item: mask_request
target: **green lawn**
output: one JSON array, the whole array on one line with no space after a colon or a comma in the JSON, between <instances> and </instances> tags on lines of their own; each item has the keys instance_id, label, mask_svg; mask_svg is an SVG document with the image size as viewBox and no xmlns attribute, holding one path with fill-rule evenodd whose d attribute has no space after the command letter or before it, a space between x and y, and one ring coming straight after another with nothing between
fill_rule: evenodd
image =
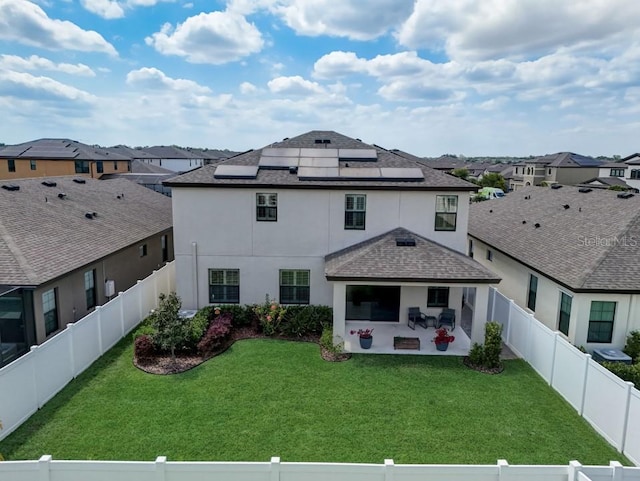
<instances>
[{"instance_id":1,"label":"green lawn","mask_svg":"<svg viewBox=\"0 0 640 481\"><path fill-rule=\"evenodd\" d=\"M186 373L172 376L148 375L132 366L132 343L128 340L121 342L1 444L0 451L7 460L34 459L49 453L56 459L149 460L164 454L171 460L268 461L271 456L280 456L283 461L380 462L389 457L397 463L437 463L494 464L501 457L513 464L565 464L574 458L585 464L608 464L611 459L630 463L601 438L522 361L508 361L502 375L486 375L465 368L460 358L435 356L356 355L346 363L323 362L316 344L268 340L248 340L237 342L227 352Z\"/></svg>"}]
</instances>

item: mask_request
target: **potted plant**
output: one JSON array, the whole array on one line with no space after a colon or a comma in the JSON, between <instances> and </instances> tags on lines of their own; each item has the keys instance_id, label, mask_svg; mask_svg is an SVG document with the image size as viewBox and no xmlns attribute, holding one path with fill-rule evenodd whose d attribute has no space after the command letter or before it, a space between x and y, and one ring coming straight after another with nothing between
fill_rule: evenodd
<instances>
[{"instance_id":1,"label":"potted plant","mask_svg":"<svg viewBox=\"0 0 640 481\"><path fill-rule=\"evenodd\" d=\"M444 327L440 327L442 328L436 329L436 335L433 339L433 341L436 345L437 350L442 351L446 351L448 347L449 343L453 342L456 338L448 333L450 332Z\"/></svg>"},{"instance_id":2,"label":"potted plant","mask_svg":"<svg viewBox=\"0 0 640 481\"><path fill-rule=\"evenodd\" d=\"M372 334L373 328L369 329L358 329L357 331L353 330L349 331L351 335L358 334L359 338L360 345L362 349L368 349L371 347L373 339Z\"/></svg>"}]
</instances>

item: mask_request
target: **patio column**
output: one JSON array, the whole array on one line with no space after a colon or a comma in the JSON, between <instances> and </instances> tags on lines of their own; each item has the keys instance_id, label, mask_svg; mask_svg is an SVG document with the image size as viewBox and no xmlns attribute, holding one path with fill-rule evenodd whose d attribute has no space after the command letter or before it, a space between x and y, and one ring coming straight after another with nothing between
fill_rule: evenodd
<instances>
[{"instance_id":1,"label":"patio column","mask_svg":"<svg viewBox=\"0 0 640 481\"><path fill-rule=\"evenodd\" d=\"M346 326L345 324L346 308L345 304L346 300L346 283L336 281L333 284L333 336L334 342L344 342L346 339Z\"/></svg>"},{"instance_id":2,"label":"patio column","mask_svg":"<svg viewBox=\"0 0 640 481\"><path fill-rule=\"evenodd\" d=\"M473 312L471 339L472 344L475 343L483 344L484 342L485 327L487 320L487 314L489 295L489 285L477 285L475 295L475 304Z\"/></svg>"}]
</instances>

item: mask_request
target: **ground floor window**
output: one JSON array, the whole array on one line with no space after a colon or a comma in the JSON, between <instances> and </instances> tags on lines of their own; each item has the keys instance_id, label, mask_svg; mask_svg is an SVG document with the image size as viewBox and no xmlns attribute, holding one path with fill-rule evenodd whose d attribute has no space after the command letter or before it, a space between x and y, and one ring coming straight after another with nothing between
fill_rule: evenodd
<instances>
[{"instance_id":1,"label":"ground floor window","mask_svg":"<svg viewBox=\"0 0 640 481\"><path fill-rule=\"evenodd\" d=\"M56 300L56 288L47 291L42 294L43 312L45 327L45 333L48 335L54 332L58 329L58 316Z\"/></svg>"},{"instance_id":2,"label":"ground floor window","mask_svg":"<svg viewBox=\"0 0 640 481\"><path fill-rule=\"evenodd\" d=\"M429 287L428 292L427 307L449 307L449 287Z\"/></svg>"},{"instance_id":3,"label":"ground floor window","mask_svg":"<svg viewBox=\"0 0 640 481\"><path fill-rule=\"evenodd\" d=\"M309 304L310 300L310 270L280 270L280 304Z\"/></svg>"},{"instance_id":4,"label":"ground floor window","mask_svg":"<svg viewBox=\"0 0 640 481\"><path fill-rule=\"evenodd\" d=\"M616 303L608 301L592 301L591 304L587 342L602 343L611 343L612 339Z\"/></svg>"},{"instance_id":5,"label":"ground floor window","mask_svg":"<svg viewBox=\"0 0 640 481\"><path fill-rule=\"evenodd\" d=\"M400 286L368 286L346 285L346 320L359 320L395 322L399 322L400 300Z\"/></svg>"},{"instance_id":6,"label":"ground floor window","mask_svg":"<svg viewBox=\"0 0 640 481\"><path fill-rule=\"evenodd\" d=\"M239 303L239 269L209 269L209 287L210 303L216 303L235 304Z\"/></svg>"},{"instance_id":7,"label":"ground floor window","mask_svg":"<svg viewBox=\"0 0 640 481\"><path fill-rule=\"evenodd\" d=\"M568 336L569 332L569 327L572 301L572 297L563 292L561 292L559 315L558 330Z\"/></svg>"},{"instance_id":8,"label":"ground floor window","mask_svg":"<svg viewBox=\"0 0 640 481\"><path fill-rule=\"evenodd\" d=\"M527 298L527 306L531 311L535 311L536 307L537 290L538 280L537 276L531 275L529 277L529 284Z\"/></svg>"},{"instance_id":9,"label":"ground floor window","mask_svg":"<svg viewBox=\"0 0 640 481\"><path fill-rule=\"evenodd\" d=\"M14 289L4 293L2 287L0 287L0 367L11 362L28 351L29 346L35 343L34 325L33 318L33 295L31 290L19 289Z\"/></svg>"}]
</instances>

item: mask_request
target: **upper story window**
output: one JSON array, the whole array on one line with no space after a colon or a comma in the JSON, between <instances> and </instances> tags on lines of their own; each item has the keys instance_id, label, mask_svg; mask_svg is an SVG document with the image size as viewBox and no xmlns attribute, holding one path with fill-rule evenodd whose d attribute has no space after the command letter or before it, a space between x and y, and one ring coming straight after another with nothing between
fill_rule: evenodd
<instances>
[{"instance_id":1,"label":"upper story window","mask_svg":"<svg viewBox=\"0 0 640 481\"><path fill-rule=\"evenodd\" d=\"M161 237L162 262L167 262L169 257L168 246L168 239L167 235L163 235Z\"/></svg>"},{"instance_id":2,"label":"upper story window","mask_svg":"<svg viewBox=\"0 0 640 481\"><path fill-rule=\"evenodd\" d=\"M456 226L457 214L458 196L456 195L437 195L436 200L435 229L437 231L456 231Z\"/></svg>"},{"instance_id":3,"label":"upper story window","mask_svg":"<svg viewBox=\"0 0 640 481\"><path fill-rule=\"evenodd\" d=\"M625 173L625 169L616 168L612 168L610 171L610 176L613 177L624 177Z\"/></svg>"},{"instance_id":4,"label":"upper story window","mask_svg":"<svg viewBox=\"0 0 640 481\"><path fill-rule=\"evenodd\" d=\"M473 258L474 256L474 249L473 240L471 239L469 239L468 244L468 253L469 257Z\"/></svg>"},{"instance_id":5,"label":"upper story window","mask_svg":"<svg viewBox=\"0 0 640 481\"><path fill-rule=\"evenodd\" d=\"M90 173L89 164L87 161L78 160L75 160L75 173Z\"/></svg>"},{"instance_id":6,"label":"upper story window","mask_svg":"<svg viewBox=\"0 0 640 481\"><path fill-rule=\"evenodd\" d=\"M277 193L256 193L256 221L277 221Z\"/></svg>"},{"instance_id":7,"label":"upper story window","mask_svg":"<svg viewBox=\"0 0 640 481\"><path fill-rule=\"evenodd\" d=\"M344 228L348 230L365 230L366 212L366 195L356 194L346 194L345 199L345 221Z\"/></svg>"},{"instance_id":8,"label":"upper story window","mask_svg":"<svg viewBox=\"0 0 640 481\"><path fill-rule=\"evenodd\" d=\"M487 250L486 255L486 259L490 261L493 261L493 254L492 250L488 249Z\"/></svg>"},{"instance_id":9,"label":"upper story window","mask_svg":"<svg viewBox=\"0 0 640 481\"><path fill-rule=\"evenodd\" d=\"M550 167L548 170L548 175L551 175L552 171Z\"/></svg>"},{"instance_id":10,"label":"upper story window","mask_svg":"<svg viewBox=\"0 0 640 481\"><path fill-rule=\"evenodd\" d=\"M143 244L139 246L139 255L140 257L144 257L147 256L147 244Z\"/></svg>"},{"instance_id":11,"label":"upper story window","mask_svg":"<svg viewBox=\"0 0 640 481\"><path fill-rule=\"evenodd\" d=\"M30 160L30 170L36 170L37 166L37 164L36 160Z\"/></svg>"},{"instance_id":12,"label":"upper story window","mask_svg":"<svg viewBox=\"0 0 640 481\"><path fill-rule=\"evenodd\" d=\"M7 159L8 169L9 172L16 172L15 161L15 159Z\"/></svg>"}]
</instances>

